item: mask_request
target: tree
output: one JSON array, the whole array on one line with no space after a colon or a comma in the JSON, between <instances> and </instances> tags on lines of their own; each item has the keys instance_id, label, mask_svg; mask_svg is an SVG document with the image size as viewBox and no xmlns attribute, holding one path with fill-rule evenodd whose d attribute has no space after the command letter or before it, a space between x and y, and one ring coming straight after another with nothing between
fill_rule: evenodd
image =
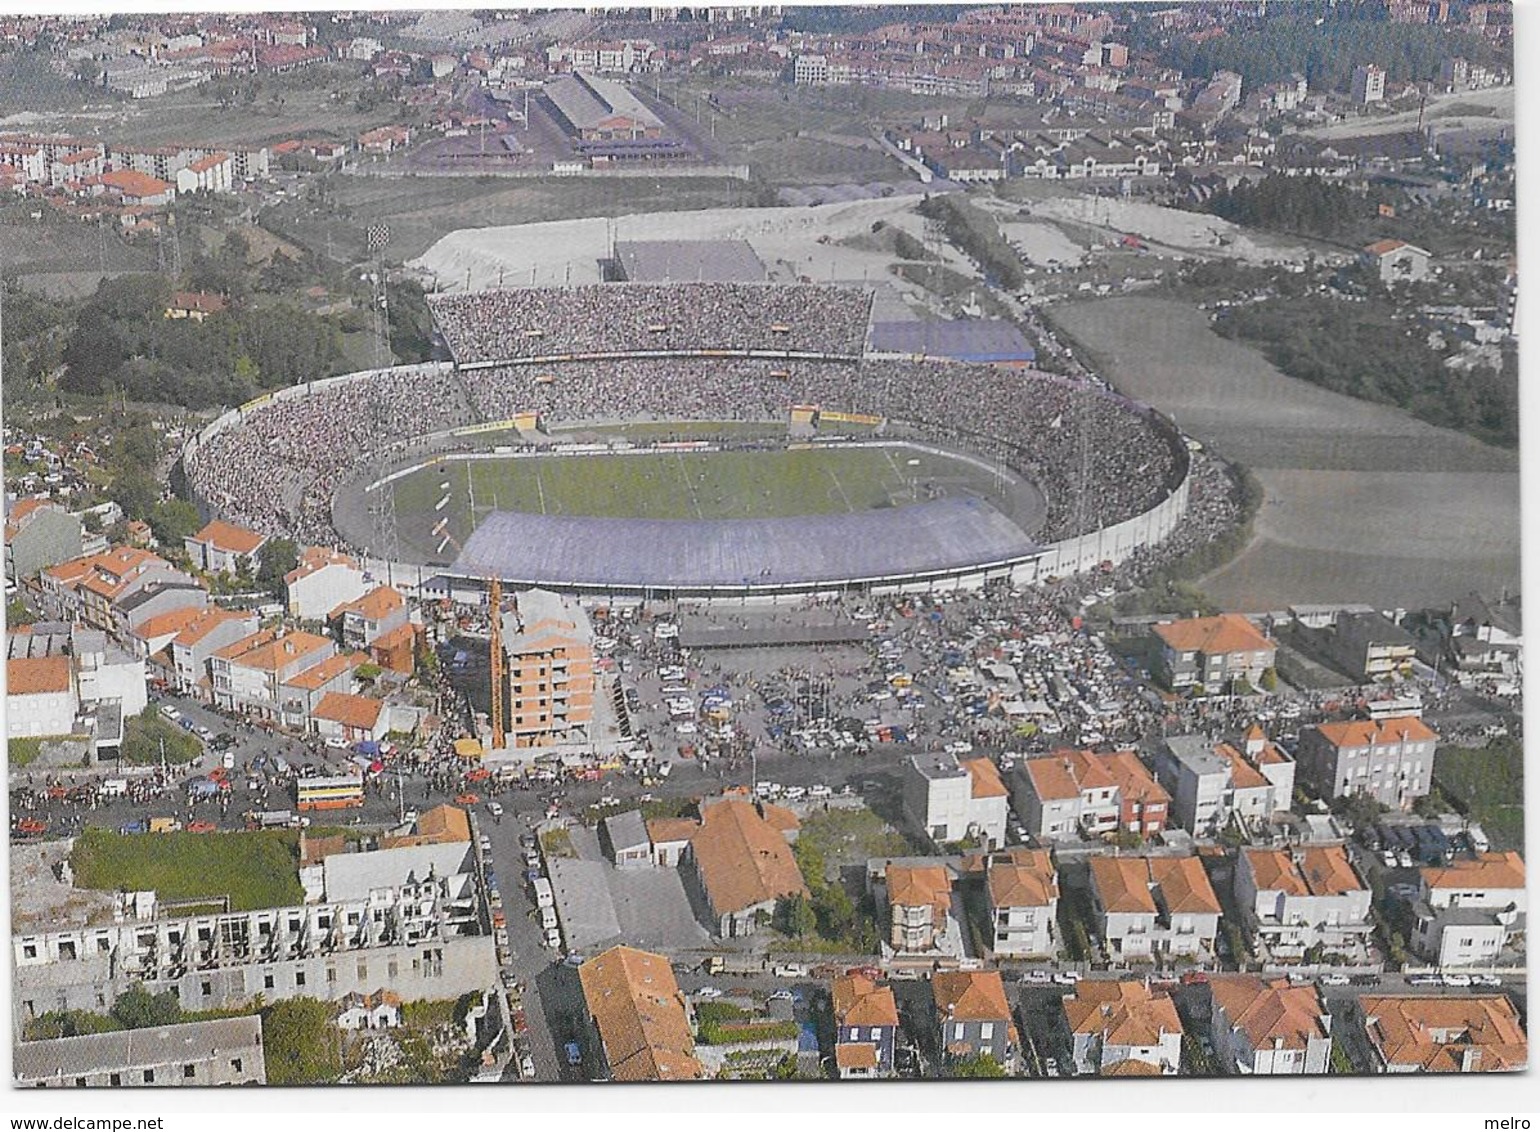
<instances>
[{"instance_id":1,"label":"tree","mask_svg":"<svg viewBox=\"0 0 1540 1132\"><path fill-rule=\"evenodd\" d=\"M111 1010L111 1015L128 1029L138 1029L170 1025L180 1020L181 1010L177 997L169 991L153 996L141 984L135 984L118 997Z\"/></svg>"},{"instance_id":2,"label":"tree","mask_svg":"<svg viewBox=\"0 0 1540 1132\"><path fill-rule=\"evenodd\" d=\"M334 1082L342 1072L331 1005L311 998L294 998L273 1004L262 1012L262 1030L268 1084L283 1086L328 1084Z\"/></svg>"},{"instance_id":3,"label":"tree","mask_svg":"<svg viewBox=\"0 0 1540 1132\"><path fill-rule=\"evenodd\" d=\"M185 538L196 533L203 524L196 507L190 502L179 499L170 499L158 502L151 507L148 517L149 524L155 537L162 546L175 548L181 547Z\"/></svg>"},{"instance_id":4,"label":"tree","mask_svg":"<svg viewBox=\"0 0 1540 1132\"><path fill-rule=\"evenodd\" d=\"M150 472L139 469L131 469L119 473L107 491L108 497L119 505L127 518L138 520L146 519L158 500L159 486Z\"/></svg>"},{"instance_id":5,"label":"tree","mask_svg":"<svg viewBox=\"0 0 1540 1132\"><path fill-rule=\"evenodd\" d=\"M6 625L13 630L17 627L34 623L37 619L20 598L14 598L7 603L5 617Z\"/></svg>"},{"instance_id":6,"label":"tree","mask_svg":"<svg viewBox=\"0 0 1540 1132\"><path fill-rule=\"evenodd\" d=\"M285 576L297 566L299 561L298 546L292 538L276 538L268 541L262 548L259 565L255 577L256 583L277 599L283 599L286 594Z\"/></svg>"},{"instance_id":7,"label":"tree","mask_svg":"<svg viewBox=\"0 0 1540 1132\"><path fill-rule=\"evenodd\" d=\"M816 930L817 920L812 904L799 893L781 898L778 918L785 933L802 940Z\"/></svg>"},{"instance_id":8,"label":"tree","mask_svg":"<svg viewBox=\"0 0 1540 1132\"><path fill-rule=\"evenodd\" d=\"M100 513L93 511L87 511L82 518L82 526L87 533L98 534L103 531L103 521Z\"/></svg>"},{"instance_id":9,"label":"tree","mask_svg":"<svg viewBox=\"0 0 1540 1132\"><path fill-rule=\"evenodd\" d=\"M1264 670L1259 679L1259 684L1263 691L1270 693L1276 692L1278 685L1278 676L1275 667L1269 667Z\"/></svg>"},{"instance_id":10,"label":"tree","mask_svg":"<svg viewBox=\"0 0 1540 1132\"><path fill-rule=\"evenodd\" d=\"M950 1076L957 1078L1005 1078L1007 1074L1003 1066L989 1053L978 1053L959 1058L951 1064Z\"/></svg>"}]
</instances>

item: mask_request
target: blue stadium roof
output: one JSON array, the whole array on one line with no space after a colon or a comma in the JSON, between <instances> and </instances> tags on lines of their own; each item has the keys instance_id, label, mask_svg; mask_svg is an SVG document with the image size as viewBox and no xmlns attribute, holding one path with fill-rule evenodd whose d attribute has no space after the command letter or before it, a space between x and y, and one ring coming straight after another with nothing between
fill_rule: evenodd
<instances>
[{"instance_id":1,"label":"blue stadium roof","mask_svg":"<svg viewBox=\"0 0 1540 1132\"><path fill-rule=\"evenodd\" d=\"M847 583L961 572L969 567L1020 561L1031 557L1039 548L1013 521L988 504L972 498L956 498L854 513L748 520L713 521L587 518L498 511L487 517L467 542L448 573L463 577L498 576L506 582L555 588L576 587L627 589L729 589Z\"/></svg>"},{"instance_id":2,"label":"blue stadium roof","mask_svg":"<svg viewBox=\"0 0 1540 1132\"><path fill-rule=\"evenodd\" d=\"M869 337L869 349L875 353L914 355L971 362L1012 362L1027 363L1035 360L1035 351L1015 325L1003 320L983 320L923 321L873 322Z\"/></svg>"}]
</instances>

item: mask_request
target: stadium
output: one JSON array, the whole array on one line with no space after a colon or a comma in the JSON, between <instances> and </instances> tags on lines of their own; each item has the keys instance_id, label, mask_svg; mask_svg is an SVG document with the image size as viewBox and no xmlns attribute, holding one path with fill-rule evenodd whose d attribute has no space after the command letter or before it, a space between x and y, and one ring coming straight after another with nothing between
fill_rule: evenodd
<instances>
[{"instance_id":1,"label":"stadium","mask_svg":"<svg viewBox=\"0 0 1540 1132\"><path fill-rule=\"evenodd\" d=\"M794 597L859 589L878 593L977 586L994 578L1022 584L1115 564L1171 535L1187 509L1189 447L1170 420L1099 385L1019 368L881 354L870 349L872 294L864 287L738 281L504 289L435 295L429 305L450 361L349 374L275 392L223 415L188 442L182 457L187 483L201 509L266 533L352 549L371 559L479 586L488 578L591 595Z\"/></svg>"}]
</instances>

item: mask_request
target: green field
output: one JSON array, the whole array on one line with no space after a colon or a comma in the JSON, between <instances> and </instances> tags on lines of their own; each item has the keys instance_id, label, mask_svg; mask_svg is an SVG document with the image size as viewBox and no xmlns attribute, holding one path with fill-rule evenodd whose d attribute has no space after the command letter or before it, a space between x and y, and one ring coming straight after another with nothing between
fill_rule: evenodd
<instances>
[{"instance_id":1,"label":"green field","mask_svg":"<svg viewBox=\"0 0 1540 1132\"><path fill-rule=\"evenodd\" d=\"M301 904L305 898L298 879L296 834L286 831L204 834L176 833L123 835L98 828L87 828L76 841L70 858L77 886L111 891L154 890L161 901L228 897L232 912Z\"/></svg>"},{"instance_id":2,"label":"green field","mask_svg":"<svg viewBox=\"0 0 1540 1132\"><path fill-rule=\"evenodd\" d=\"M447 516L449 533L462 543L481 520L494 510L605 518L696 519L721 520L856 512L923 501L934 492L996 495L993 475L959 460L904 447L886 446L878 448L842 448L525 457L449 461L398 480L394 485L398 528L403 541L425 555L438 549L429 528ZM434 507L446 493L450 502L440 511Z\"/></svg>"}]
</instances>

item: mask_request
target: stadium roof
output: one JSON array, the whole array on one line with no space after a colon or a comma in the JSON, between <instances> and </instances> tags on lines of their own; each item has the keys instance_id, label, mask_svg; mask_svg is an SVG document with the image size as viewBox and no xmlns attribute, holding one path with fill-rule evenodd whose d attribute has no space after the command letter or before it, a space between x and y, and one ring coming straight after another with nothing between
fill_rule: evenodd
<instances>
[{"instance_id":1,"label":"stadium roof","mask_svg":"<svg viewBox=\"0 0 1540 1132\"><path fill-rule=\"evenodd\" d=\"M449 572L466 578L496 575L513 584L631 589L785 588L817 583L844 583L956 572L977 566L1020 561L1036 553L1037 545L1005 515L982 501L958 498L847 514L721 521L605 519L495 511L472 535Z\"/></svg>"},{"instance_id":2,"label":"stadium roof","mask_svg":"<svg viewBox=\"0 0 1540 1132\"><path fill-rule=\"evenodd\" d=\"M627 281L660 282L765 282L766 267L745 240L659 240L654 241L618 241L615 245L615 255Z\"/></svg>"},{"instance_id":3,"label":"stadium roof","mask_svg":"<svg viewBox=\"0 0 1540 1132\"><path fill-rule=\"evenodd\" d=\"M910 320L890 322L873 322L868 344L873 353L924 356L974 362L1030 362L1035 360L1035 351L1014 324L1001 320L981 320L927 321Z\"/></svg>"}]
</instances>

